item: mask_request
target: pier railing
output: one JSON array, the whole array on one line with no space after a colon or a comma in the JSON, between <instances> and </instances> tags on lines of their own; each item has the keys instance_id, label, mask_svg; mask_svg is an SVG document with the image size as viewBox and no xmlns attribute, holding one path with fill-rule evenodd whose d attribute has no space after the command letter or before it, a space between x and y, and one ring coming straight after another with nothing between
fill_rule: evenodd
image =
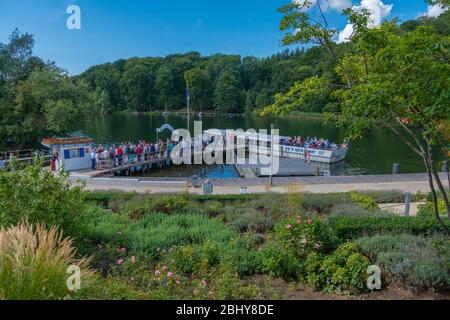
<instances>
[{"instance_id":1,"label":"pier railing","mask_svg":"<svg viewBox=\"0 0 450 320\"><path fill-rule=\"evenodd\" d=\"M0 157L4 162L6 166L10 165L13 160L20 165L27 165L32 164L35 158L39 157L44 159L44 164L49 166L51 155L48 151L43 150L29 149L23 149L21 150L0 151Z\"/></svg>"}]
</instances>

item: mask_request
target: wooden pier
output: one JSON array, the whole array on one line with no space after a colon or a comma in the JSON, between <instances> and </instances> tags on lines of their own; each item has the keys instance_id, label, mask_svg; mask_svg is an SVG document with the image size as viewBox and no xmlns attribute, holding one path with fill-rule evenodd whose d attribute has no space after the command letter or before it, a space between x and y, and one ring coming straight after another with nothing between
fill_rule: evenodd
<instances>
[{"instance_id":1,"label":"wooden pier","mask_svg":"<svg viewBox=\"0 0 450 320\"><path fill-rule=\"evenodd\" d=\"M129 176L133 168L137 171L139 167L141 172L148 172L154 164L162 168L171 165L167 162L171 160L166 155L164 156L151 157L148 159L139 161L124 163L117 165L115 160L102 160L100 163L100 168L97 170L87 171L83 173L92 178L97 177L108 175L115 175L116 173L125 172L125 175Z\"/></svg>"}]
</instances>

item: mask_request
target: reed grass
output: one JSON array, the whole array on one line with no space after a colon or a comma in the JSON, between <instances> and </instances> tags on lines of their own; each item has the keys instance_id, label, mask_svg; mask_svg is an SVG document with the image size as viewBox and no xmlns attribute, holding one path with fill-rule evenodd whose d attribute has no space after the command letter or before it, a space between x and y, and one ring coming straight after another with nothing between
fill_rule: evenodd
<instances>
[{"instance_id":1,"label":"reed grass","mask_svg":"<svg viewBox=\"0 0 450 320\"><path fill-rule=\"evenodd\" d=\"M75 259L76 253L70 238L64 238L62 233L55 227L51 227L48 231L43 224L38 224L34 227L25 221L20 224L0 231L0 298L8 300L56 300L69 298L71 293L68 288L67 281L70 275L66 272L70 265L77 265L81 270L81 280L86 280L92 275L92 271L88 269L89 258Z\"/></svg>"}]
</instances>

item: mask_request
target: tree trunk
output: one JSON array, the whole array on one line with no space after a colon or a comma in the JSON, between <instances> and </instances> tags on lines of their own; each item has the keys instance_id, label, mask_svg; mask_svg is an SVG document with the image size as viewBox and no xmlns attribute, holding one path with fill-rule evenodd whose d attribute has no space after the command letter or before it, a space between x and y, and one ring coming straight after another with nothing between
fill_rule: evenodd
<instances>
[{"instance_id":1,"label":"tree trunk","mask_svg":"<svg viewBox=\"0 0 450 320\"><path fill-rule=\"evenodd\" d=\"M450 206L448 197L445 189L441 181L438 173L435 167L433 154L432 151L429 141L427 141L428 153L428 160L429 166L436 182L443 199L446 210L447 217L450 219Z\"/></svg>"},{"instance_id":2,"label":"tree trunk","mask_svg":"<svg viewBox=\"0 0 450 320\"><path fill-rule=\"evenodd\" d=\"M436 192L433 181L432 170L428 161L429 160L424 157L425 166L426 166L429 183L433 199L433 207L434 215L438 222L442 227L446 234L448 238L450 238L450 234L449 230L442 220L441 219L439 215L438 208L438 202Z\"/></svg>"}]
</instances>

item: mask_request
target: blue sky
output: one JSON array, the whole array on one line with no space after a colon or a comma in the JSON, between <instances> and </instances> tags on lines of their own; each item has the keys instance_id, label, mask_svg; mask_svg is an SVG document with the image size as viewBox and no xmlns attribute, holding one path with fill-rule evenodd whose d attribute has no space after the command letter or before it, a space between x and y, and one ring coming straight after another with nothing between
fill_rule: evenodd
<instances>
[{"instance_id":1,"label":"blue sky","mask_svg":"<svg viewBox=\"0 0 450 320\"><path fill-rule=\"evenodd\" d=\"M10 33L16 28L23 32L33 33L36 41L35 54L43 58L54 61L74 75L95 64L114 61L121 58L155 56L194 51L207 55L218 53L249 55L264 57L280 51L280 42L282 35L278 28L281 15L275 10L290 0L165 0L0 0L0 42L6 42ZM389 18L397 17L403 20L414 18L421 12L427 11L427 4L421 0L383 0L384 4L394 4ZM82 30L67 30L66 23L68 16L66 10L72 3L81 7ZM330 9L327 13L331 24L340 30L346 26L346 19ZM356 5L362 0L356 0L352 3Z\"/></svg>"}]
</instances>

